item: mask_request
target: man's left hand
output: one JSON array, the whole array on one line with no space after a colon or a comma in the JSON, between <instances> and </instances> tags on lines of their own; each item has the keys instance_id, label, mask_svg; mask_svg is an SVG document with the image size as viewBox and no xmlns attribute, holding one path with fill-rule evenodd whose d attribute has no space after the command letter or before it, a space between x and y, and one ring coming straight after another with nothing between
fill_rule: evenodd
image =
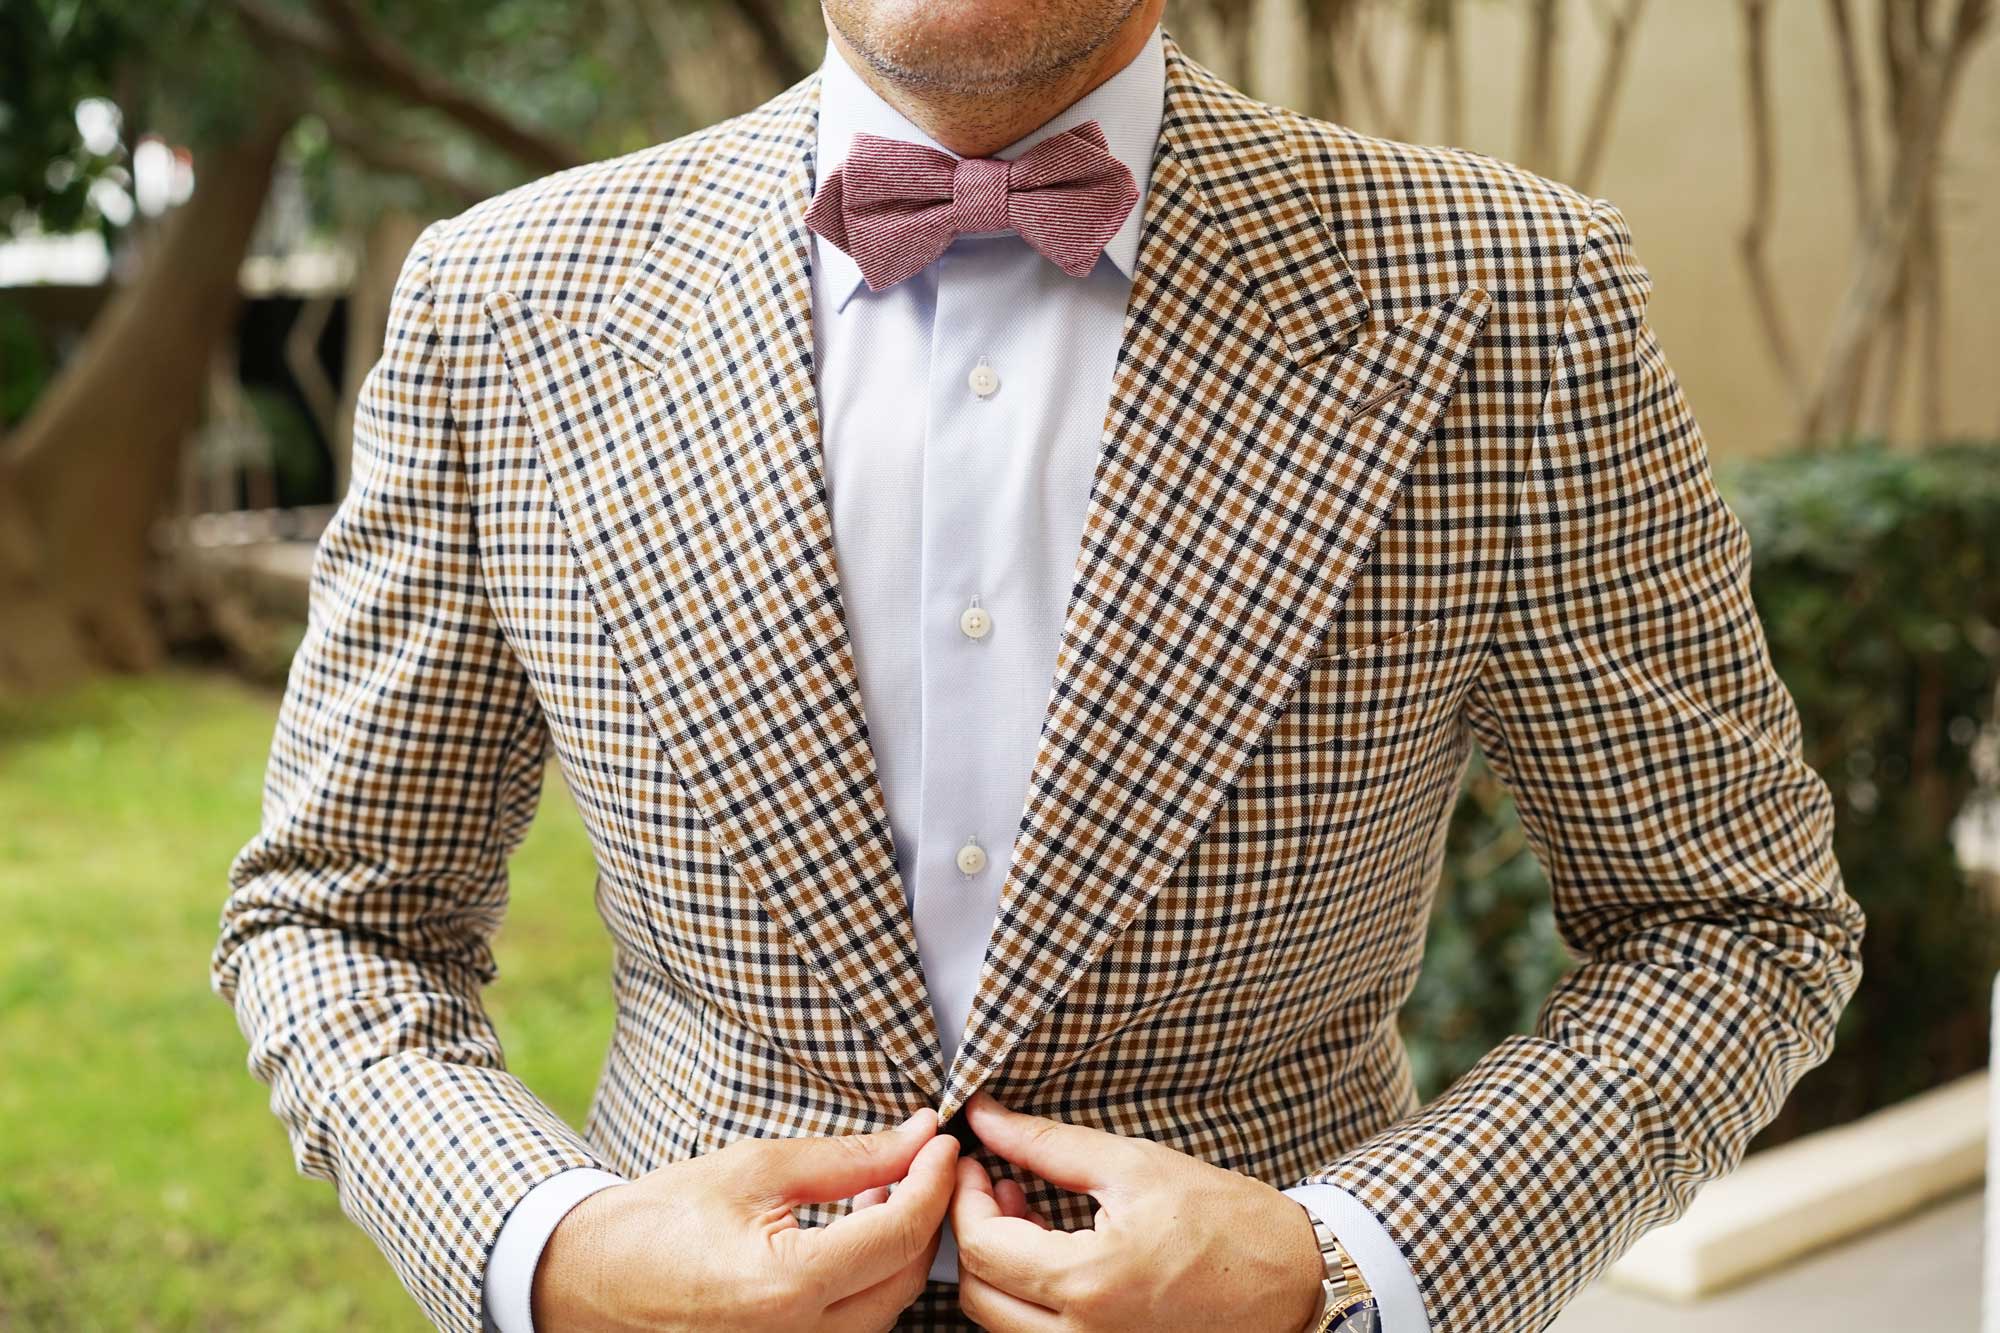
<instances>
[{"instance_id":1,"label":"man's left hand","mask_svg":"<svg viewBox=\"0 0 2000 1333\"><path fill-rule=\"evenodd\" d=\"M1091 1195L1098 1205L1091 1230L1053 1231L1011 1180L995 1185L979 1162L962 1157L949 1215L959 1252L959 1303L968 1316L993 1333L1083 1333L1137 1329L1300 1333L1317 1309L1323 1265L1309 1217L1299 1204L1267 1184L1152 1142L1011 1111L981 1091L964 1108L972 1131L994 1154L1060 1188Z\"/></svg>"}]
</instances>

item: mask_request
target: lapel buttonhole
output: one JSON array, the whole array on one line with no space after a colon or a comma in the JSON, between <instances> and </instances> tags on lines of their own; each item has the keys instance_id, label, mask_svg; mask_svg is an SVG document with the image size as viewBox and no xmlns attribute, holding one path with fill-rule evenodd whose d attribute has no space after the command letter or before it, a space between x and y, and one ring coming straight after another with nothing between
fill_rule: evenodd
<instances>
[{"instance_id":1,"label":"lapel buttonhole","mask_svg":"<svg viewBox=\"0 0 2000 1333\"><path fill-rule=\"evenodd\" d=\"M1414 379L1406 374L1384 388L1349 407L1343 417L1343 421L1350 421L1368 414L1384 404L1408 393L1414 386Z\"/></svg>"}]
</instances>

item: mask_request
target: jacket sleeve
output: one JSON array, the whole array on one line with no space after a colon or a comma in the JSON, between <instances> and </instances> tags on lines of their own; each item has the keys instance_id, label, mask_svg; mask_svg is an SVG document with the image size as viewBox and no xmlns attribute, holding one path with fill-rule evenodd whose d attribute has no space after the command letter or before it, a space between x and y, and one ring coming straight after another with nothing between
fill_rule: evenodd
<instances>
[{"instance_id":1,"label":"jacket sleeve","mask_svg":"<svg viewBox=\"0 0 2000 1333\"><path fill-rule=\"evenodd\" d=\"M1434 1333L1543 1329L1585 1284L1648 1229L1679 1216L1702 1183L1730 1171L1802 1073L1828 1055L1837 1017L1858 982L1862 918L1833 860L1831 796L1802 758L1797 709L1774 672L1750 596L1748 538L1715 490L1701 434L1645 316L1651 284L1617 208L1594 201L1519 503L1507 592L1467 715L1477 739L1514 796L1530 845L1549 874L1559 930L1580 964L1547 998L1532 1034L1505 1040L1435 1102L1314 1174L1372 1208L1412 1261Z\"/></svg>"},{"instance_id":2,"label":"jacket sleeve","mask_svg":"<svg viewBox=\"0 0 2000 1333\"><path fill-rule=\"evenodd\" d=\"M343 1209L373 1237L432 1320L444 1328L478 1330L485 1259L511 1207L537 1183L570 1168L602 1165L577 1135L509 1073L478 993L495 971L489 943L506 903L506 859L532 820L544 769L546 731L532 691L485 600L431 296L428 231L405 262L392 304L385 352L366 378L355 413L352 486L318 547L308 631L293 663L267 771L261 830L234 861L211 978L250 1042L250 1069L267 1084L301 1172L336 1183Z\"/></svg>"}]
</instances>

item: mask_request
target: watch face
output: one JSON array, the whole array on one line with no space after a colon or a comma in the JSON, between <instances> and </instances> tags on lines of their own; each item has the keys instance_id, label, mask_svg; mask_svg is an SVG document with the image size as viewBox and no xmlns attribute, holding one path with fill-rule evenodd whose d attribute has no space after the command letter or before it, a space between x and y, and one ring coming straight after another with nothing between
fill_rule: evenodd
<instances>
[{"instance_id":1,"label":"watch face","mask_svg":"<svg viewBox=\"0 0 2000 1333\"><path fill-rule=\"evenodd\" d=\"M1363 1297L1355 1304L1337 1313L1328 1327L1328 1333L1381 1333L1381 1328L1378 1305L1372 1297Z\"/></svg>"}]
</instances>

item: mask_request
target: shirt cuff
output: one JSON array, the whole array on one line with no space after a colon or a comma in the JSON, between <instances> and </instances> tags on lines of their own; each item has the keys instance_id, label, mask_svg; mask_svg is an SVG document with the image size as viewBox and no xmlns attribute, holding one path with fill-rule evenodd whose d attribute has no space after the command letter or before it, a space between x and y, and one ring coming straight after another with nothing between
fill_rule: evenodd
<instances>
[{"instance_id":1,"label":"shirt cuff","mask_svg":"<svg viewBox=\"0 0 2000 1333\"><path fill-rule=\"evenodd\" d=\"M1373 1212L1344 1190L1330 1184L1312 1183L1289 1188L1284 1193L1303 1205L1332 1231L1355 1262L1379 1305L1382 1333L1429 1333L1429 1324L1413 1272L1402 1251Z\"/></svg>"},{"instance_id":2,"label":"shirt cuff","mask_svg":"<svg viewBox=\"0 0 2000 1333\"><path fill-rule=\"evenodd\" d=\"M580 1167L557 1173L533 1187L514 1207L503 1224L487 1262L484 1285L484 1321L486 1329L504 1333L533 1333L532 1300L533 1280L543 1249L559 1222L582 1200L605 1188L627 1182L618 1175L594 1168Z\"/></svg>"}]
</instances>

